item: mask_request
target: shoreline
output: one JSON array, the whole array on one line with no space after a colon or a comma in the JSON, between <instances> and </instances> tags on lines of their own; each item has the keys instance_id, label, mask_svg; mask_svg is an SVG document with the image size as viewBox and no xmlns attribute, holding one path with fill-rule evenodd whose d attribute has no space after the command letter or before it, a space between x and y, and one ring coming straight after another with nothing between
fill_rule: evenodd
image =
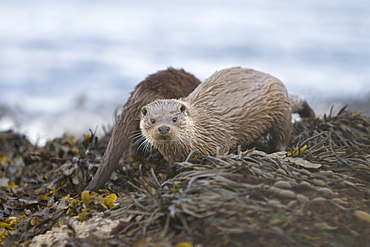
<instances>
[{"instance_id":1,"label":"shoreline","mask_svg":"<svg viewBox=\"0 0 370 247\"><path fill-rule=\"evenodd\" d=\"M329 245L366 246L370 239L365 227L370 223L369 184L369 134L370 118L356 112L342 111L338 115L334 114L312 121L303 120L293 124L292 150L269 154L252 149L236 154L196 157L176 164L176 175L170 178L166 177L167 162L147 163L132 159L123 159L101 192L90 192L84 190L95 172L105 150L97 141L95 136L86 136L82 141L72 136L65 136L52 140L44 147L36 147L29 143L22 134L2 133L0 145L0 161L2 176L0 180L0 193L2 197L0 243L6 246L102 246L108 245L143 246L159 245L164 246L224 246L225 241L236 246L254 245L277 246L325 246Z\"/></svg>"},{"instance_id":2,"label":"shoreline","mask_svg":"<svg viewBox=\"0 0 370 247\"><path fill-rule=\"evenodd\" d=\"M118 106L110 111L105 107L104 111L93 112L91 109L67 109L60 113L54 113L54 117L47 114L42 114L36 117L29 116L29 114L21 109L13 109L4 105L0 105L0 131L14 130L16 132L25 134L33 144L44 145L47 141L61 136L64 134L68 134L81 137L85 134L89 134L89 129L96 132L97 137L104 137L106 130L110 129L114 124L114 115L122 106L124 102L115 104ZM308 103L315 112L317 118L321 118L324 114L329 115L331 110L334 115L338 113L341 109L347 105L347 109L351 111L357 111L370 116L370 96L357 99L352 98L342 98L336 97L329 99L311 99L307 96Z\"/></svg>"}]
</instances>

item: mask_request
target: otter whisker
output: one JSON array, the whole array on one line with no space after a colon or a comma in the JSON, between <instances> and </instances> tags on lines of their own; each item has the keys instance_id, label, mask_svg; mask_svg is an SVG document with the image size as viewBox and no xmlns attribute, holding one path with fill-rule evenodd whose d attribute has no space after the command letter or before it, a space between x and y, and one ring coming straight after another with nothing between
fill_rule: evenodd
<instances>
[{"instance_id":1,"label":"otter whisker","mask_svg":"<svg viewBox=\"0 0 370 247\"><path fill-rule=\"evenodd\" d=\"M146 138L143 136L141 136L136 138L139 138L131 145L134 146L138 145L138 144L143 142L143 140L144 142Z\"/></svg>"},{"instance_id":2,"label":"otter whisker","mask_svg":"<svg viewBox=\"0 0 370 247\"><path fill-rule=\"evenodd\" d=\"M148 139L144 139L141 143L137 148L137 150L141 150L145 151L147 148L148 144L152 145L146 140Z\"/></svg>"},{"instance_id":3,"label":"otter whisker","mask_svg":"<svg viewBox=\"0 0 370 247\"><path fill-rule=\"evenodd\" d=\"M133 140L141 136L142 136L142 134L141 130L138 130L134 131L132 135L129 136L129 138Z\"/></svg>"},{"instance_id":4,"label":"otter whisker","mask_svg":"<svg viewBox=\"0 0 370 247\"><path fill-rule=\"evenodd\" d=\"M150 142L147 142L147 144L145 148L145 151L143 152L147 153L151 153L154 147L153 146Z\"/></svg>"}]
</instances>

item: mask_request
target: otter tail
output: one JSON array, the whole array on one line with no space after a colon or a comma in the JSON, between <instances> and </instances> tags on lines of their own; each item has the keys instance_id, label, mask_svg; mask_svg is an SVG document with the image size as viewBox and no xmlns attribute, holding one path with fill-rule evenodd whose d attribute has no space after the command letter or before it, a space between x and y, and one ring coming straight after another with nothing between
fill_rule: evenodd
<instances>
[{"instance_id":1,"label":"otter tail","mask_svg":"<svg viewBox=\"0 0 370 247\"><path fill-rule=\"evenodd\" d=\"M305 98L302 96L295 94L289 93L289 99L291 103L291 109L292 113L297 113L303 118L312 118L312 119L316 117L314 112L313 110L307 102Z\"/></svg>"}]
</instances>

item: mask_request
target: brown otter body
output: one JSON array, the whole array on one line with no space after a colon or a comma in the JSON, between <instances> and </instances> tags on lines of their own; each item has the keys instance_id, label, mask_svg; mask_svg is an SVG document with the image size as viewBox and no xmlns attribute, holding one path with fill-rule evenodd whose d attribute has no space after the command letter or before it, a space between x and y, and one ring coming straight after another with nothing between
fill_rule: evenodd
<instances>
[{"instance_id":1,"label":"brown otter body","mask_svg":"<svg viewBox=\"0 0 370 247\"><path fill-rule=\"evenodd\" d=\"M220 147L222 152L227 152L231 149L241 145L245 146L251 143L265 133L270 133L272 139L271 144L272 150L285 150L290 141L292 128L291 119L291 106L286 89L282 82L267 74L250 69L235 67L216 72L184 99L158 100L143 107L140 125L143 134L146 138L146 146L152 145L160 151L166 160L171 162L183 161L192 150L198 149L201 154L208 155L216 152L216 147Z\"/></svg>"},{"instance_id":2,"label":"brown otter body","mask_svg":"<svg viewBox=\"0 0 370 247\"><path fill-rule=\"evenodd\" d=\"M103 157L102 162L86 190L95 190L103 186L115 168L124 152L125 150L130 150L130 155L142 157L142 153L138 150L137 145L134 145L135 141L133 137L140 130L139 126L140 120L140 109L145 105L157 99L176 98L185 97L197 87L201 82L191 74L186 72L183 70L177 70L169 67L168 69L149 75L145 80L138 84L123 108L122 112L118 117L106 150Z\"/></svg>"}]
</instances>

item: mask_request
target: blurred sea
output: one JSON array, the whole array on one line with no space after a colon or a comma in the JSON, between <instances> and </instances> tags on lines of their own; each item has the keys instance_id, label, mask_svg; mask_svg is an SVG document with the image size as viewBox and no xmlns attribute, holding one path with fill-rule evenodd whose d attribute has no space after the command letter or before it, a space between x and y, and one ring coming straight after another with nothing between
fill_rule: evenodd
<instances>
[{"instance_id":1,"label":"blurred sea","mask_svg":"<svg viewBox=\"0 0 370 247\"><path fill-rule=\"evenodd\" d=\"M277 77L285 83L289 91L304 95L318 113L328 112L333 104L339 107L351 102L370 110L370 1L328 0L295 1L287 0L231 0L227 1L213 0L155 0L117 1L79 0L49 1L5 0L0 2L0 130L14 129L26 134L33 141L42 144L48 139L61 135L66 132L79 136L97 128L101 134L102 125L112 125L115 111L125 102L133 88L148 75L169 66L183 68L203 80L217 70L233 66L242 66L264 71Z\"/></svg>"}]
</instances>

